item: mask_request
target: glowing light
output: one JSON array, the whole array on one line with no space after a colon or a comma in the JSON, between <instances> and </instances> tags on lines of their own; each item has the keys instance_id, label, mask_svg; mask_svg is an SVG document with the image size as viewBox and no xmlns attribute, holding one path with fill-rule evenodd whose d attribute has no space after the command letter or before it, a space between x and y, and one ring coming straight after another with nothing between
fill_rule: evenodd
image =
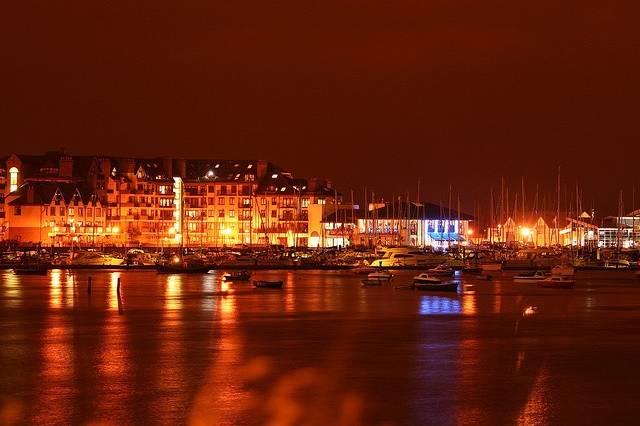
<instances>
[{"instance_id":1,"label":"glowing light","mask_svg":"<svg viewBox=\"0 0 640 426\"><path fill-rule=\"evenodd\" d=\"M222 234L226 236L230 235L232 232L232 230L228 228L223 228L221 231Z\"/></svg>"},{"instance_id":2,"label":"glowing light","mask_svg":"<svg viewBox=\"0 0 640 426\"><path fill-rule=\"evenodd\" d=\"M466 232L466 234L470 236L473 235L473 231L472 229L468 229Z\"/></svg>"},{"instance_id":3,"label":"glowing light","mask_svg":"<svg viewBox=\"0 0 640 426\"><path fill-rule=\"evenodd\" d=\"M174 227L170 227L168 230L168 233L171 235L175 234L176 231Z\"/></svg>"},{"instance_id":4,"label":"glowing light","mask_svg":"<svg viewBox=\"0 0 640 426\"><path fill-rule=\"evenodd\" d=\"M523 315L525 316L529 316L535 314L537 311L537 307L535 306L529 306L524 310Z\"/></svg>"},{"instance_id":5,"label":"glowing light","mask_svg":"<svg viewBox=\"0 0 640 426\"><path fill-rule=\"evenodd\" d=\"M118 226L114 226L112 229L112 233L116 234L120 232L120 230Z\"/></svg>"},{"instance_id":6,"label":"glowing light","mask_svg":"<svg viewBox=\"0 0 640 426\"><path fill-rule=\"evenodd\" d=\"M179 263L180 262L180 258L177 256L176 255L173 259L174 264L175 263Z\"/></svg>"},{"instance_id":7,"label":"glowing light","mask_svg":"<svg viewBox=\"0 0 640 426\"><path fill-rule=\"evenodd\" d=\"M278 174L272 174L272 179L276 179L278 176Z\"/></svg>"},{"instance_id":8,"label":"glowing light","mask_svg":"<svg viewBox=\"0 0 640 426\"><path fill-rule=\"evenodd\" d=\"M525 237L529 237L531 234L531 230L528 228L526 227L521 229L521 234Z\"/></svg>"},{"instance_id":9,"label":"glowing light","mask_svg":"<svg viewBox=\"0 0 640 426\"><path fill-rule=\"evenodd\" d=\"M214 174L213 170L209 170L207 173L207 175L209 178L214 176Z\"/></svg>"},{"instance_id":10,"label":"glowing light","mask_svg":"<svg viewBox=\"0 0 640 426\"><path fill-rule=\"evenodd\" d=\"M13 192L17 190L18 186L18 175L19 171L16 167L12 167L9 169L10 181L10 191L8 192Z\"/></svg>"}]
</instances>

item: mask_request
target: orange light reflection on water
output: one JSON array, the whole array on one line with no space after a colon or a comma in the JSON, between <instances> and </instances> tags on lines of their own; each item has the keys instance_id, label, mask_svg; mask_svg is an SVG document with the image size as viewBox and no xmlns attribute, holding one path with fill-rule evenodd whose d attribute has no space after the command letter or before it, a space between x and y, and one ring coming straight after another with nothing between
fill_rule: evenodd
<instances>
[{"instance_id":1,"label":"orange light reflection on water","mask_svg":"<svg viewBox=\"0 0 640 426\"><path fill-rule=\"evenodd\" d=\"M56 392L39 392L32 419L34 423L39 424L70 423L71 410L69 406L73 398L72 391L73 386L74 363L69 325L59 313L52 313L46 317L46 327L40 339L41 344L40 353L41 360L38 364L42 367L39 376L39 385L46 389L56 389ZM52 307L58 308L61 304L58 296ZM56 288L59 289L60 284L58 280Z\"/></svg>"},{"instance_id":2,"label":"orange light reflection on water","mask_svg":"<svg viewBox=\"0 0 640 426\"><path fill-rule=\"evenodd\" d=\"M22 300L22 294L21 281L19 276L12 273L6 273L6 271L2 280L4 300L4 305L7 307L20 307Z\"/></svg>"},{"instance_id":3,"label":"orange light reflection on water","mask_svg":"<svg viewBox=\"0 0 640 426\"><path fill-rule=\"evenodd\" d=\"M49 306L52 308L57 308L61 307L62 303L61 274L61 270L57 269L51 271L51 280L49 288Z\"/></svg>"}]
</instances>

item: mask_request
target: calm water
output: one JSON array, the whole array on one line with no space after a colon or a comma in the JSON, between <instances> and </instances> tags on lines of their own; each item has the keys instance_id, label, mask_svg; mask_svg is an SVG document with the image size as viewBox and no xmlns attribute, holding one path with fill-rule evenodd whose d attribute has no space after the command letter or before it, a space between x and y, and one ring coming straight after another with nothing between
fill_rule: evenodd
<instances>
[{"instance_id":1,"label":"calm water","mask_svg":"<svg viewBox=\"0 0 640 426\"><path fill-rule=\"evenodd\" d=\"M464 278L464 293L456 296L427 294L393 288L409 280L413 273L400 274L391 285L378 288L361 288L359 278L344 272L258 272L254 278L284 278L285 290L254 290L249 283L225 284L217 273L204 276L157 275L153 272L77 272L53 271L42 277L15 276L9 271L0 271L0 423L71 424L98 422L109 424L368 424L615 424L637 422L637 403L640 391L640 281L628 272L581 273L575 290L542 289L533 284L514 284L506 273L490 283ZM117 277L122 279L121 313L116 290ZM86 294L87 276L93 276L93 294ZM222 297L215 292L228 287L229 295Z\"/></svg>"}]
</instances>

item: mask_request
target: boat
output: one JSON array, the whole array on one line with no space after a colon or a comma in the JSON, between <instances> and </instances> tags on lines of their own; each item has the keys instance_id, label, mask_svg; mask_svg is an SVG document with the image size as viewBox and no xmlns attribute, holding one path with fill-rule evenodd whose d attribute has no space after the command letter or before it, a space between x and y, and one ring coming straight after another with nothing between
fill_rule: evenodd
<instances>
[{"instance_id":1,"label":"boat","mask_svg":"<svg viewBox=\"0 0 640 426\"><path fill-rule=\"evenodd\" d=\"M454 281L451 281L443 283L414 283L413 286L414 290L422 291L451 292L457 292L458 288L458 283Z\"/></svg>"},{"instance_id":2,"label":"boat","mask_svg":"<svg viewBox=\"0 0 640 426\"><path fill-rule=\"evenodd\" d=\"M251 276L251 272L249 271L243 270L245 271L237 271L229 273L224 274L223 276L223 280L226 281L249 281Z\"/></svg>"},{"instance_id":3,"label":"boat","mask_svg":"<svg viewBox=\"0 0 640 426\"><path fill-rule=\"evenodd\" d=\"M622 269L631 267L631 264L628 260L624 259L609 259L611 260L606 260L602 265L602 267L607 268Z\"/></svg>"},{"instance_id":4,"label":"boat","mask_svg":"<svg viewBox=\"0 0 640 426\"><path fill-rule=\"evenodd\" d=\"M370 273L367 275L367 279L372 280L387 281L391 281L392 277L393 279L393 274L387 271L375 271L377 272Z\"/></svg>"},{"instance_id":5,"label":"boat","mask_svg":"<svg viewBox=\"0 0 640 426\"><path fill-rule=\"evenodd\" d=\"M449 276L453 275L454 271L451 267L451 266L446 263L443 263L434 268L429 269L427 272L432 275L439 276Z\"/></svg>"},{"instance_id":6,"label":"boat","mask_svg":"<svg viewBox=\"0 0 640 426\"><path fill-rule=\"evenodd\" d=\"M551 275L553 276L572 277L575 275L575 270L573 266L568 265L564 264L565 265L558 265L553 267L551 271Z\"/></svg>"},{"instance_id":7,"label":"boat","mask_svg":"<svg viewBox=\"0 0 640 426\"><path fill-rule=\"evenodd\" d=\"M566 276L553 275L542 280L538 283L539 286L547 288L556 288L569 289L574 287L575 281L574 279Z\"/></svg>"},{"instance_id":8,"label":"boat","mask_svg":"<svg viewBox=\"0 0 640 426\"><path fill-rule=\"evenodd\" d=\"M363 286L381 286L383 281L378 279L365 279L361 280Z\"/></svg>"},{"instance_id":9,"label":"boat","mask_svg":"<svg viewBox=\"0 0 640 426\"><path fill-rule=\"evenodd\" d=\"M536 270L538 271L528 273L520 274L513 277L513 281L522 283L527 282L532 282L541 281L549 277L545 272L541 270Z\"/></svg>"},{"instance_id":10,"label":"boat","mask_svg":"<svg viewBox=\"0 0 640 426\"><path fill-rule=\"evenodd\" d=\"M45 263L35 263L33 264L23 264L12 268L14 274L19 275L46 275L49 267L49 265Z\"/></svg>"},{"instance_id":11,"label":"boat","mask_svg":"<svg viewBox=\"0 0 640 426\"><path fill-rule=\"evenodd\" d=\"M483 272L487 271L491 271L498 272L502 271L503 265L501 262L485 262L487 263L482 263L481 262L480 267Z\"/></svg>"},{"instance_id":12,"label":"boat","mask_svg":"<svg viewBox=\"0 0 640 426\"><path fill-rule=\"evenodd\" d=\"M75 254L69 262L70 265L77 266L117 266L121 265L126 261L122 258L113 256L99 253L92 251L83 251Z\"/></svg>"},{"instance_id":13,"label":"boat","mask_svg":"<svg viewBox=\"0 0 640 426\"><path fill-rule=\"evenodd\" d=\"M277 281L255 280L253 282L254 287L259 288L278 289L282 289L283 285L283 280Z\"/></svg>"},{"instance_id":14,"label":"boat","mask_svg":"<svg viewBox=\"0 0 640 426\"><path fill-rule=\"evenodd\" d=\"M360 267L356 267L352 269L352 272L357 275L367 275L376 271L376 268L369 266L362 266Z\"/></svg>"},{"instance_id":15,"label":"boat","mask_svg":"<svg viewBox=\"0 0 640 426\"><path fill-rule=\"evenodd\" d=\"M209 272L210 268L209 266L204 266L192 264L174 264L169 263L165 264L157 264L156 269L158 273L177 274L205 274Z\"/></svg>"},{"instance_id":16,"label":"boat","mask_svg":"<svg viewBox=\"0 0 640 426\"><path fill-rule=\"evenodd\" d=\"M417 283L420 284L437 284L442 282L440 279L427 273L422 273L418 275L413 277L413 281L415 285Z\"/></svg>"},{"instance_id":17,"label":"boat","mask_svg":"<svg viewBox=\"0 0 640 426\"><path fill-rule=\"evenodd\" d=\"M435 265L451 259L450 256L438 255L431 253L427 253L420 249L415 247L391 247L389 248L385 248L379 251L380 257L372 261L370 266L379 267L397 267L426 266Z\"/></svg>"}]
</instances>

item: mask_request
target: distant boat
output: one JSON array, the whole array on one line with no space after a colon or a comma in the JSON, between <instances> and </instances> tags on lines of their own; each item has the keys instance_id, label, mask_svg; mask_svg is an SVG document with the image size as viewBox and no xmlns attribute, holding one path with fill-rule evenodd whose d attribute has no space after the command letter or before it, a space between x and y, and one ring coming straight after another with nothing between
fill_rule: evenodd
<instances>
[{"instance_id":1,"label":"distant boat","mask_svg":"<svg viewBox=\"0 0 640 426\"><path fill-rule=\"evenodd\" d=\"M481 262L480 267L482 271L502 271L504 265L500 262L485 262L487 263L482 263Z\"/></svg>"},{"instance_id":2,"label":"distant boat","mask_svg":"<svg viewBox=\"0 0 640 426\"><path fill-rule=\"evenodd\" d=\"M352 273L359 275L367 275L376 271L376 268L369 266L364 266L362 267L357 267L352 269Z\"/></svg>"},{"instance_id":3,"label":"distant boat","mask_svg":"<svg viewBox=\"0 0 640 426\"><path fill-rule=\"evenodd\" d=\"M383 282L383 280L375 279L364 279L362 280L361 281L363 286L381 286Z\"/></svg>"},{"instance_id":4,"label":"distant boat","mask_svg":"<svg viewBox=\"0 0 640 426\"><path fill-rule=\"evenodd\" d=\"M555 275L550 277L546 278L538 283L539 286L547 288L556 288L569 289L574 287L575 280L569 277Z\"/></svg>"},{"instance_id":5,"label":"distant boat","mask_svg":"<svg viewBox=\"0 0 640 426\"><path fill-rule=\"evenodd\" d=\"M368 274L367 279L372 280L387 281L391 281L392 277L393 279L393 274L387 271L381 270L383 271L378 271L371 273Z\"/></svg>"},{"instance_id":6,"label":"distant boat","mask_svg":"<svg viewBox=\"0 0 640 426\"><path fill-rule=\"evenodd\" d=\"M91 251L83 251L75 254L73 258L69 262L70 265L77 266L117 266L121 265L126 261L122 258L118 257Z\"/></svg>"},{"instance_id":7,"label":"distant boat","mask_svg":"<svg viewBox=\"0 0 640 426\"><path fill-rule=\"evenodd\" d=\"M247 271L237 271L235 272L227 273L223 276L223 280L226 281L249 281L251 276L251 272Z\"/></svg>"},{"instance_id":8,"label":"distant boat","mask_svg":"<svg viewBox=\"0 0 640 426\"><path fill-rule=\"evenodd\" d=\"M569 277L573 277L575 274L575 270L573 266L567 265L558 265L554 267L553 267L551 271L551 275L554 276Z\"/></svg>"},{"instance_id":9,"label":"distant boat","mask_svg":"<svg viewBox=\"0 0 640 426\"><path fill-rule=\"evenodd\" d=\"M513 281L522 283L529 282L534 282L541 281L549 277L543 270L539 270L534 272L521 274L517 275L513 277Z\"/></svg>"},{"instance_id":10,"label":"distant boat","mask_svg":"<svg viewBox=\"0 0 640 426\"><path fill-rule=\"evenodd\" d=\"M413 281L415 285L417 283L420 284L438 284L443 282L438 278L427 273L422 273L418 275L413 277Z\"/></svg>"},{"instance_id":11,"label":"distant boat","mask_svg":"<svg viewBox=\"0 0 640 426\"><path fill-rule=\"evenodd\" d=\"M255 280L253 282L254 287L259 288L278 289L282 289L283 285L283 280L277 281Z\"/></svg>"},{"instance_id":12,"label":"distant boat","mask_svg":"<svg viewBox=\"0 0 640 426\"><path fill-rule=\"evenodd\" d=\"M17 275L46 275L48 270L49 265L45 263L35 263L33 264L24 264L13 268L13 273Z\"/></svg>"},{"instance_id":13,"label":"distant boat","mask_svg":"<svg viewBox=\"0 0 640 426\"><path fill-rule=\"evenodd\" d=\"M420 291L448 292L457 292L458 288L458 283L454 281L442 283L414 283L413 286L414 289Z\"/></svg>"},{"instance_id":14,"label":"distant boat","mask_svg":"<svg viewBox=\"0 0 640 426\"><path fill-rule=\"evenodd\" d=\"M429 269L427 272L432 275L439 276L449 276L453 275L454 271L451 266L446 263L444 263L439 265L434 268Z\"/></svg>"}]
</instances>

